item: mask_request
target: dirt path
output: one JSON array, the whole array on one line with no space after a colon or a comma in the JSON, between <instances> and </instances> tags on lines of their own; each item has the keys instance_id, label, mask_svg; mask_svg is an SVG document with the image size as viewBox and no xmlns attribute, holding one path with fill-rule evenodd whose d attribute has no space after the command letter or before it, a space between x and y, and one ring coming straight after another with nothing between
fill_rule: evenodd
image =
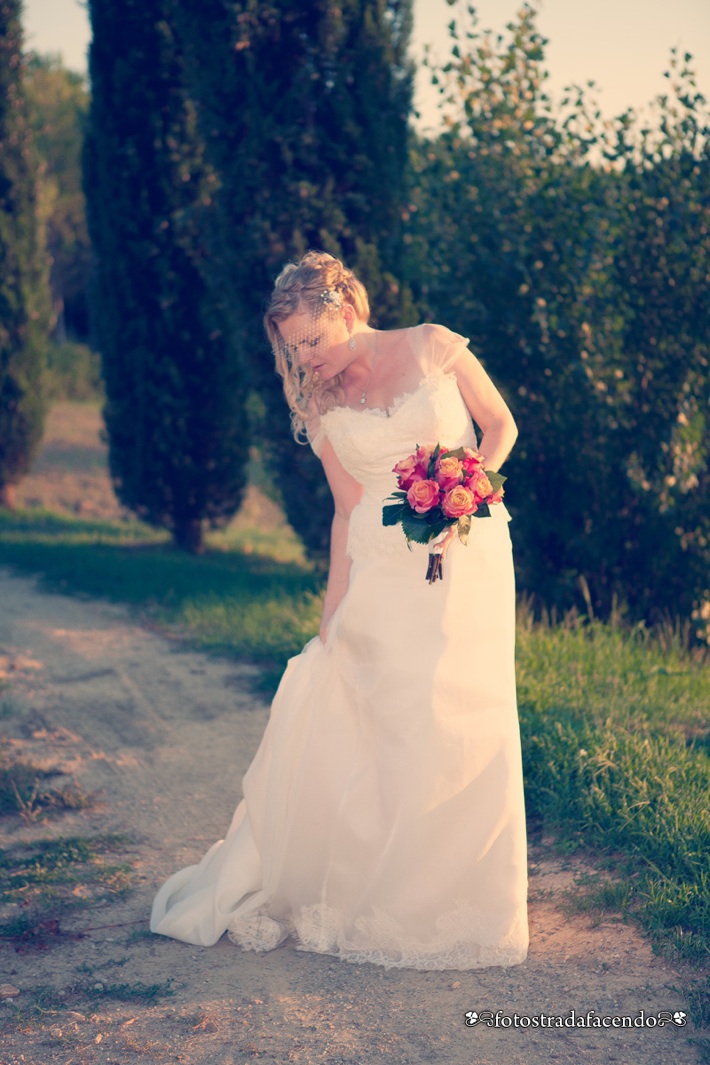
<instances>
[{"instance_id":1,"label":"dirt path","mask_svg":"<svg viewBox=\"0 0 710 1065\"><path fill-rule=\"evenodd\" d=\"M0 723L26 757L41 765L59 765L99 798L94 806L43 824L26 825L15 818L0 818L5 844L51 835L119 831L134 838L136 888L125 901L72 914L66 929L94 929L79 939L60 937L48 950L19 953L4 943L0 982L13 984L21 993L0 1006L0 1017L8 1021L0 1043L0 1065L76 1065L185 1062L191 1065L244 1065L248 1062L359 1065L373 1063L471 1065L617 1062L626 1065L684 1065L697 1060L691 1026L619 1029L547 1029L465 1026L465 1011L500 1010L511 1016L586 1014L590 1009L603 1016L684 1009L678 970L654 956L647 942L629 926L613 920L591 928L587 918L562 916L559 894L571 885L582 864L533 853L531 871L531 951L523 966L462 973L418 973L349 965L284 946L266 956L241 952L224 939L215 948L199 949L149 935L145 929L152 895L162 877L195 859L224 832L240 791L240 782L262 734L269 710L249 693L248 668L186 651L138 626L124 609L102 603L45 594L31 581L0 570L0 661L19 711ZM162 984L172 976L175 995L143 1003L96 999L89 1007L66 996L66 1007L19 1025L12 1019L39 984L65 989L88 977L97 983Z\"/></svg>"}]
</instances>

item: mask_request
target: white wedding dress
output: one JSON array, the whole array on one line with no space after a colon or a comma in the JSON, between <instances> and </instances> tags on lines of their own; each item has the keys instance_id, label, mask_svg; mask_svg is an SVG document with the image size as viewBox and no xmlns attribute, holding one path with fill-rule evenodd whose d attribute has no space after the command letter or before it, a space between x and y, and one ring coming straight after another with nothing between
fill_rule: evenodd
<instances>
[{"instance_id":1,"label":"white wedding dress","mask_svg":"<svg viewBox=\"0 0 710 1065\"><path fill-rule=\"evenodd\" d=\"M193 944L212 945L225 933L242 948L267 951L292 935L299 949L334 955L348 961L427 970L465 969L522 963L528 948L526 839L520 744L514 677L514 584L507 512L502 504L492 508L491 518L475 519L467 547L455 540L446 559L444 579L429 586L425 579L428 547L407 548L401 528L381 526L382 504L396 486L392 467L420 444L477 445L472 423L449 366L466 341L442 327L419 326L406 332L421 378L387 410L335 408L322 415L314 450L327 435L342 464L365 488L350 520L348 551L353 560L348 590L332 620L325 646L317 636L286 667L261 745L243 781L244 794L225 839L214 844L199 864L173 874L154 898L151 930Z\"/></svg>"}]
</instances>

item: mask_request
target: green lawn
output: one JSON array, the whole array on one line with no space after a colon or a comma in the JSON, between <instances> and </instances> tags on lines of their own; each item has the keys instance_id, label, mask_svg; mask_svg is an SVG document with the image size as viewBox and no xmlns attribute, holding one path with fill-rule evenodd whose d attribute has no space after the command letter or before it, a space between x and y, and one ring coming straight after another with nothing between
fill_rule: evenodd
<instances>
[{"instance_id":1,"label":"green lawn","mask_svg":"<svg viewBox=\"0 0 710 1065\"><path fill-rule=\"evenodd\" d=\"M707 655L691 654L677 637L652 635L641 627L631 630L574 616L556 627L532 622L527 610L520 610L518 628L518 685L528 813L533 824L543 825L566 848L591 848L624 883L624 891L614 895L652 931L656 942L670 945L687 959L705 964L710 958L710 680Z\"/></svg>"},{"instance_id":2,"label":"green lawn","mask_svg":"<svg viewBox=\"0 0 710 1065\"><path fill-rule=\"evenodd\" d=\"M33 511L11 514L0 510L0 561L28 572L41 574L46 587L62 592L87 594L130 604L153 621L189 638L198 647L230 653L278 669L319 629L321 583L309 565L296 561L279 561L294 554L288 542L272 547L269 536L262 540L245 536L249 550L238 550L239 535L226 542L224 534L214 534L212 549L197 558L174 551L166 536L139 524L90 521Z\"/></svg>"}]
</instances>

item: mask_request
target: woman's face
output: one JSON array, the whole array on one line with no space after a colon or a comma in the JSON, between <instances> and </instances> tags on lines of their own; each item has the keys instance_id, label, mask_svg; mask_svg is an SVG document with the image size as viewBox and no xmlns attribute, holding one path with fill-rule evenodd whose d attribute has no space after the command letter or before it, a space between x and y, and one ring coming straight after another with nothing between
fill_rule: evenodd
<instances>
[{"instance_id":1,"label":"woman's face","mask_svg":"<svg viewBox=\"0 0 710 1065\"><path fill-rule=\"evenodd\" d=\"M353 357L348 345L349 331L344 309L336 318L326 314L317 319L313 318L308 312L294 314L278 324L279 331L293 361L304 368L308 368L324 382L331 380L346 369Z\"/></svg>"}]
</instances>

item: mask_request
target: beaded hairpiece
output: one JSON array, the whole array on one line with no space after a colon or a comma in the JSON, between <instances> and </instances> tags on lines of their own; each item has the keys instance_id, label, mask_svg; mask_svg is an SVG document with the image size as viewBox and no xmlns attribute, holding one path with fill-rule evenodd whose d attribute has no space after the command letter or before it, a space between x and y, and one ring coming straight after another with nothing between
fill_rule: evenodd
<instances>
[{"instance_id":1,"label":"beaded hairpiece","mask_svg":"<svg viewBox=\"0 0 710 1065\"><path fill-rule=\"evenodd\" d=\"M342 309L343 303L342 296L340 291L329 289L321 291L320 298L323 303L329 306L333 306L338 309Z\"/></svg>"}]
</instances>

